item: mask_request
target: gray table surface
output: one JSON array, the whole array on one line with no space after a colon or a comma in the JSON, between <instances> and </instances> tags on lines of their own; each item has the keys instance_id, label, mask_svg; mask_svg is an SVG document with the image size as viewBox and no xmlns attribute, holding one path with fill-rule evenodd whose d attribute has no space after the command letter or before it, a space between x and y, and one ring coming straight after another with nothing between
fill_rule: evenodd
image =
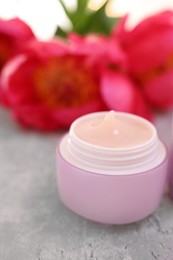
<instances>
[{"instance_id":1,"label":"gray table surface","mask_svg":"<svg viewBox=\"0 0 173 260\"><path fill-rule=\"evenodd\" d=\"M0 260L156 260L173 260L173 203L166 194L160 206L154 214L145 219L134 224L117 226L113 225L104 225L91 222L75 214L66 208L61 202L57 191L55 161L55 147L60 138L63 133L51 134L42 134L32 131L23 130L11 119L8 113L0 109ZM171 114L160 116L157 121L157 125L160 135L169 146L171 138Z\"/></svg>"}]
</instances>

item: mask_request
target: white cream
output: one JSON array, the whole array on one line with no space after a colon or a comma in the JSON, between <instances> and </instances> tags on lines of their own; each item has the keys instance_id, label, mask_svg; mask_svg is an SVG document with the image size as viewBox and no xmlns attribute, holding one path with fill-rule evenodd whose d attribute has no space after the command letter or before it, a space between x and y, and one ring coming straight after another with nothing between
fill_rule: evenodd
<instances>
[{"instance_id":1,"label":"white cream","mask_svg":"<svg viewBox=\"0 0 173 260\"><path fill-rule=\"evenodd\" d=\"M86 142L91 144L105 147L116 148L127 148L137 146L147 142L152 138L153 134L153 127L146 121L139 117L127 117L127 115L122 113L123 114L116 113L115 111L111 111L105 114L107 115L102 114L91 118L87 118L78 122L75 126L74 130L77 136L82 140Z\"/></svg>"}]
</instances>

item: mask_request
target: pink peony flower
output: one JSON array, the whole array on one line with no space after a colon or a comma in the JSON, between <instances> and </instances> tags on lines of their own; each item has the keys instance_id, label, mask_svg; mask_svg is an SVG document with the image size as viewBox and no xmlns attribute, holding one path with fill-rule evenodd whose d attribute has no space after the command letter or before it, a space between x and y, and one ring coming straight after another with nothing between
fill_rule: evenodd
<instances>
[{"instance_id":1,"label":"pink peony flower","mask_svg":"<svg viewBox=\"0 0 173 260\"><path fill-rule=\"evenodd\" d=\"M103 99L110 110L114 110L131 113L139 115L146 118L150 120L152 119L152 114L148 104L147 103L144 97L144 96L137 86L126 76L112 71L107 71L102 77L101 87L101 91Z\"/></svg>"},{"instance_id":2,"label":"pink peony flower","mask_svg":"<svg viewBox=\"0 0 173 260\"><path fill-rule=\"evenodd\" d=\"M126 52L128 59L128 68L133 78L142 85L143 91L150 102L154 106L160 109L167 109L173 107L173 82L172 78L173 72L173 11L166 11L149 17L145 19L137 25L134 29L130 30L126 30L126 24L127 16L123 18L118 28L114 30L113 37L118 38L124 51Z\"/></svg>"},{"instance_id":3,"label":"pink peony flower","mask_svg":"<svg viewBox=\"0 0 173 260\"><path fill-rule=\"evenodd\" d=\"M42 42L35 40L30 43L21 54L13 58L3 69L0 83L3 95L3 101L9 106L20 123L27 126L47 131L69 126L76 118L84 114L101 110L107 110L114 109L120 111L134 113L149 118L151 114L146 102L138 88L126 74L126 59L125 55L119 46L111 39L104 37L95 36L80 37L74 34L68 43L66 43L59 39L48 42Z\"/></svg>"},{"instance_id":4,"label":"pink peony flower","mask_svg":"<svg viewBox=\"0 0 173 260\"><path fill-rule=\"evenodd\" d=\"M21 50L23 48L24 44L30 40L35 38L35 37L32 31L27 24L26 24L21 20L17 18L16 18L8 20L0 19L0 70L1 70L6 61Z\"/></svg>"},{"instance_id":5,"label":"pink peony flower","mask_svg":"<svg viewBox=\"0 0 173 260\"><path fill-rule=\"evenodd\" d=\"M103 106L100 95L99 88L99 79L91 63L86 55L76 53L62 41L58 40L47 42L42 42L34 40L23 53L13 58L5 67L2 72L1 82L4 99L12 110L14 115L23 125L45 131L58 129L60 127L67 127L71 124L73 120L82 115L87 113L101 110Z\"/></svg>"},{"instance_id":6,"label":"pink peony flower","mask_svg":"<svg viewBox=\"0 0 173 260\"><path fill-rule=\"evenodd\" d=\"M100 86L101 95L103 100L106 105L107 109L112 110L122 111L136 114L144 117L148 119L152 118L151 111L147 102L142 92L134 82L128 77L126 69L127 69L127 61L126 56L119 44L115 39L97 35L92 34L84 37L73 34L70 37L70 41L75 51L84 53L89 56L92 61L99 72L100 82L101 88Z\"/></svg>"},{"instance_id":7,"label":"pink peony flower","mask_svg":"<svg viewBox=\"0 0 173 260\"><path fill-rule=\"evenodd\" d=\"M121 69L126 67L126 56L124 52L120 46L119 43L110 37L109 38L103 35L90 34L86 36L80 36L74 33L73 33L69 35L69 40L71 44L71 46L75 52L76 53L84 54L89 56L91 61L101 69L103 69L107 66L108 67L112 64L113 66L117 65L117 68L121 68Z\"/></svg>"},{"instance_id":8,"label":"pink peony flower","mask_svg":"<svg viewBox=\"0 0 173 260\"><path fill-rule=\"evenodd\" d=\"M27 24L26 24L21 20L17 18L13 19L7 20L0 19L0 72L7 61L22 50L27 42L34 39L35 37L32 31ZM0 100L1 102L3 98L2 96L1 85L0 87Z\"/></svg>"}]
</instances>

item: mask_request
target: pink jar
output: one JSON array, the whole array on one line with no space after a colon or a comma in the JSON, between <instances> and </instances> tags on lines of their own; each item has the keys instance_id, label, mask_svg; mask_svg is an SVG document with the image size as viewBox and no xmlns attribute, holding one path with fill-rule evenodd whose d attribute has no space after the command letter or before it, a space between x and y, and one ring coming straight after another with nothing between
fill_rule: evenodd
<instances>
[{"instance_id":1,"label":"pink jar","mask_svg":"<svg viewBox=\"0 0 173 260\"><path fill-rule=\"evenodd\" d=\"M152 213L158 206L163 195L167 178L167 153L165 147L158 137L156 129L151 123L144 119L137 116L125 113L116 112L116 115L134 119L145 124L150 128L153 134L150 140L140 145L123 149L119 148L109 148L91 144L82 140L76 135L75 130L79 123L86 120L105 116L107 112L100 112L83 116L75 121L73 123L68 134L63 137L57 149L57 172L59 193L64 204L74 212L84 217L93 221L110 224L122 224L134 222L144 218Z\"/></svg>"}]
</instances>

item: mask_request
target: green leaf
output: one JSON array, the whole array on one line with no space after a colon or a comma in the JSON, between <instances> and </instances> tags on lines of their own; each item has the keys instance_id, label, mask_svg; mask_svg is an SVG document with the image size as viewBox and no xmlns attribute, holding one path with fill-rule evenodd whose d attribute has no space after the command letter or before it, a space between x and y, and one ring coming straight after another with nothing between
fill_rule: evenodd
<instances>
[{"instance_id":1,"label":"green leaf","mask_svg":"<svg viewBox=\"0 0 173 260\"><path fill-rule=\"evenodd\" d=\"M85 13L83 9L83 11L78 10L78 7L77 10L73 11L70 11L66 6L63 1L64 0L59 0L59 1L63 8L67 16L71 22L74 28L78 20L79 21L81 17L81 15L84 15L85 17Z\"/></svg>"},{"instance_id":2,"label":"green leaf","mask_svg":"<svg viewBox=\"0 0 173 260\"><path fill-rule=\"evenodd\" d=\"M63 0L59 0L59 1L63 8L67 16L70 20L72 23L73 17L73 12L69 11L65 4L64 4Z\"/></svg>"},{"instance_id":3,"label":"green leaf","mask_svg":"<svg viewBox=\"0 0 173 260\"><path fill-rule=\"evenodd\" d=\"M80 34L93 33L91 32L98 33L110 34L112 28L116 23L118 20L116 17L114 18L107 17L106 12L105 14L105 9L109 1L109 0L106 1L98 10L94 12L87 8L88 4L88 0L77 0L77 9L74 11L70 11L65 5L63 1L64 0L59 0L65 12L72 24L72 30L70 31L76 32ZM58 28L56 34L57 35L65 37L68 34L68 32L64 32L61 28Z\"/></svg>"},{"instance_id":4,"label":"green leaf","mask_svg":"<svg viewBox=\"0 0 173 260\"><path fill-rule=\"evenodd\" d=\"M62 28L58 27L55 33L55 35L61 37L66 38L68 33L69 32L65 32Z\"/></svg>"},{"instance_id":5,"label":"green leaf","mask_svg":"<svg viewBox=\"0 0 173 260\"><path fill-rule=\"evenodd\" d=\"M77 0L77 11L80 12L85 10L88 4L88 0Z\"/></svg>"},{"instance_id":6,"label":"green leaf","mask_svg":"<svg viewBox=\"0 0 173 260\"><path fill-rule=\"evenodd\" d=\"M84 14L79 21L79 19L76 20L76 24L74 24L74 30L82 34L86 33L87 32L88 32L87 28L89 28L87 27L91 25L89 24L91 24L94 17L95 15L96 17L96 13L98 13L100 9L104 8L103 6L96 12L89 12L85 13L85 17Z\"/></svg>"},{"instance_id":7,"label":"green leaf","mask_svg":"<svg viewBox=\"0 0 173 260\"><path fill-rule=\"evenodd\" d=\"M99 9L95 12L88 13L85 17L81 17L81 18L75 25L74 30L80 33L80 34L84 34L90 32L95 32L109 34L113 25L115 24L117 19L115 18L110 18L106 16L105 9L108 2L107 0Z\"/></svg>"}]
</instances>

